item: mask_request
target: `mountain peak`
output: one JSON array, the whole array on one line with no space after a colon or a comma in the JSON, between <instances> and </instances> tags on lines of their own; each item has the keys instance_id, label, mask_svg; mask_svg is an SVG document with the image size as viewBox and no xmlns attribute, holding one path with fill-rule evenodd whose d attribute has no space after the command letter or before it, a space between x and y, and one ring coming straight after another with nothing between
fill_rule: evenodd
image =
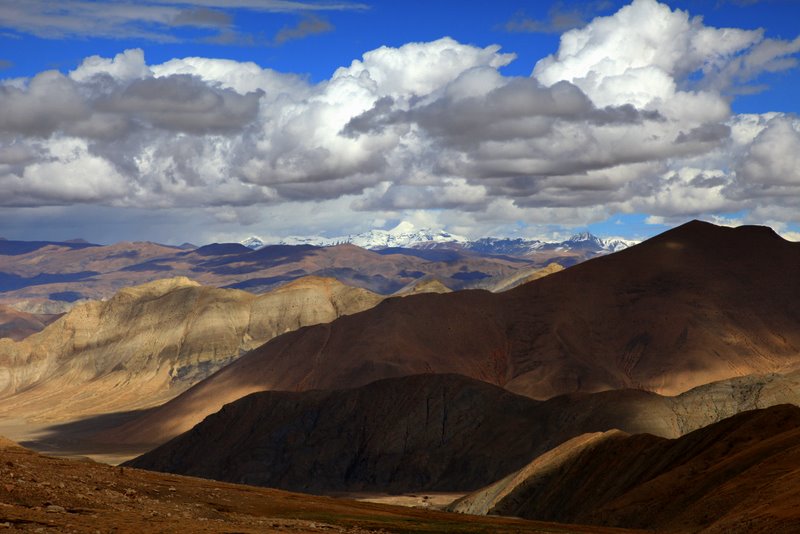
<instances>
[{"instance_id":1,"label":"mountain peak","mask_svg":"<svg viewBox=\"0 0 800 534\"><path fill-rule=\"evenodd\" d=\"M653 238L653 242L668 241L673 241L689 243L693 243L699 246L725 241L736 242L740 246L765 246L770 243L778 243L786 241L769 226L749 225L744 225L736 227L720 226L706 221L692 220L669 230Z\"/></svg>"},{"instance_id":2,"label":"mountain peak","mask_svg":"<svg viewBox=\"0 0 800 534\"><path fill-rule=\"evenodd\" d=\"M405 233L413 232L417 230L416 226L412 223L408 221L401 221L393 228L387 231L390 234L395 235Z\"/></svg>"},{"instance_id":3,"label":"mountain peak","mask_svg":"<svg viewBox=\"0 0 800 534\"><path fill-rule=\"evenodd\" d=\"M260 238L256 236L251 236L239 242L241 244L248 248L255 250L259 249L265 246L265 242Z\"/></svg>"},{"instance_id":4,"label":"mountain peak","mask_svg":"<svg viewBox=\"0 0 800 534\"><path fill-rule=\"evenodd\" d=\"M568 242L602 242L599 238L587 231L588 232L582 232L572 235L568 240Z\"/></svg>"}]
</instances>

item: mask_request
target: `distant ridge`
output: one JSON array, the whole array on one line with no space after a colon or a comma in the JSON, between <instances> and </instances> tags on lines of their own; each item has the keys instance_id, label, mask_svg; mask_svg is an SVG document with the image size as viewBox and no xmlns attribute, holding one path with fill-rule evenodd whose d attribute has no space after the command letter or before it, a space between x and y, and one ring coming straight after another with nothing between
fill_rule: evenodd
<instances>
[{"instance_id":1,"label":"distant ridge","mask_svg":"<svg viewBox=\"0 0 800 534\"><path fill-rule=\"evenodd\" d=\"M414 249L447 248L471 251L482 254L503 255L518 257L528 257L538 252L563 251L581 251L602 254L619 251L638 242L619 238L601 239L588 232L579 233L563 241L545 241L527 238L506 238L486 237L474 240L439 229L419 228L407 221L402 221L393 228L386 230L375 229L359 234L329 238L317 236L313 237L290 237L279 240L275 244L329 246L345 243L349 243L370 250L378 250L390 248L410 248ZM240 243L252 249L258 249L269 244L269 240L252 235Z\"/></svg>"},{"instance_id":2,"label":"distant ridge","mask_svg":"<svg viewBox=\"0 0 800 534\"><path fill-rule=\"evenodd\" d=\"M83 240L74 240L62 242L52 241L21 241L2 239L0 241L0 255L11 256L24 254L38 250L48 246L56 246L65 247L71 249L78 249L90 247L97 247L101 245L89 243Z\"/></svg>"}]
</instances>

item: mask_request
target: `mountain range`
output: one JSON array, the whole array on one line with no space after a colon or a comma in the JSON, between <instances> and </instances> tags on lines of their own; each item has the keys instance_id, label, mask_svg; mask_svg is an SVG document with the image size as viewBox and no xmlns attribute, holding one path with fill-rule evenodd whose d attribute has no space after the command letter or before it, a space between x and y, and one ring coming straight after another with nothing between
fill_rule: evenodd
<instances>
[{"instance_id":1,"label":"mountain range","mask_svg":"<svg viewBox=\"0 0 800 534\"><path fill-rule=\"evenodd\" d=\"M189 250L143 242L98 246L51 243L6 242L8 255L0 253L0 303L30 313L44 314L63 313L79 301L103 299L126 287L177 276L185 276L204 285L245 290L252 293L260 293L308 275L335 278L348 285L387 295L426 277L434 277L450 289L461 289L476 284L502 280L520 270L541 268L552 262L570 264L585 258L576 253L560 252L538 259L483 255L464 250L385 249L374 251L347 244L323 247L307 245L275 245L252 250L240 244L214 244Z\"/></svg>"},{"instance_id":2,"label":"mountain range","mask_svg":"<svg viewBox=\"0 0 800 534\"><path fill-rule=\"evenodd\" d=\"M800 244L787 242L766 226L730 228L694 221L617 252L598 254L593 236L581 236L570 251L544 251L581 260L566 268L558 262L482 254L456 242L369 250L347 243L329 246L277 245L251 250L240 244L220 244L150 257L140 264L86 244L9 244L6 265L22 270L33 254L55 266L61 253L82 259L81 269L111 261L114 268L94 278L122 282L129 265L161 265L171 274L185 270L217 283L204 286L184 278L169 278L122 290L108 300L79 304L26 338L0 340L4 417L47 418L60 422L26 444L41 450L76 454L115 453L118 457L146 452L125 466L310 492L470 493L450 508L468 514L506 514L541 520L672 531L793 531L799 524L797 478L799 408L780 404L800 402L800 279L792 275L800 265ZM332 268L357 280L369 272L392 281L391 297L307 274ZM215 287L228 276L251 275L238 281L255 287L266 272L284 278L279 289L261 294ZM36 330L36 317L8 314L10 323ZM141 250L164 254L150 243Z\"/></svg>"},{"instance_id":3,"label":"mountain range","mask_svg":"<svg viewBox=\"0 0 800 534\"><path fill-rule=\"evenodd\" d=\"M441 230L426 228L419 228L407 221L403 221L388 230L375 229L359 234L327 238L318 236L310 237L290 237L277 240L276 244L327 246L348 243L370 250L393 248L433 249L438 248L465 250L492 255L504 255L516 257L530 257L538 252L553 251L581 251L599 254L615 252L636 244L638 241L619 238L601 239L588 232L578 233L568 239L560 241L546 241L532 238L486 237L473 240ZM245 246L257 250L267 245L271 241L252 236L240 242Z\"/></svg>"},{"instance_id":4,"label":"mountain range","mask_svg":"<svg viewBox=\"0 0 800 534\"><path fill-rule=\"evenodd\" d=\"M423 373L455 373L490 383L534 399L548 399L557 395L631 389L672 396L709 383L753 374L788 373L799 367L800 319L795 303L800 296L800 281L780 276L800 266L800 245L787 242L765 227L726 228L694 221L621 252L588 261L502 293L474 291L418 295L386 300L368 311L285 334L248 353L170 401L117 430L115 439L159 443L187 430L224 405L249 393L266 390L299 391L358 387L379 379ZM758 255L742 255L743 250L760 250Z\"/></svg>"}]
</instances>

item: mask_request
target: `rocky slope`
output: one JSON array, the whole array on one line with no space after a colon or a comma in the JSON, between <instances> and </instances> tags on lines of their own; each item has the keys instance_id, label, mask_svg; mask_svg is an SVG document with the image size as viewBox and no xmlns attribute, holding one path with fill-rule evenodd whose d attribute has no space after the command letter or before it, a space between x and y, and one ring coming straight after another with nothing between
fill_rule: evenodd
<instances>
[{"instance_id":1,"label":"rocky slope","mask_svg":"<svg viewBox=\"0 0 800 534\"><path fill-rule=\"evenodd\" d=\"M415 509L290 493L274 490L110 466L91 462L45 457L0 439L0 529L29 532L67 532L74 533L123 532L262 533L266 532L376 534L413 532L432 534L441 532L478 533L492 532L501 534L550 532L559 533L622 532L618 530L542 523L508 518L467 516L426 509Z\"/></svg>"},{"instance_id":2,"label":"rocky slope","mask_svg":"<svg viewBox=\"0 0 800 534\"><path fill-rule=\"evenodd\" d=\"M706 385L672 398L641 391L627 390L564 396L541 402L511 394L502 389L458 375L420 375L384 380L346 391L266 392L252 394L226 406L184 434L135 460L133 465L146 468L289 489L321 492L366 490L408 492L440 490L464 492L506 475L532 458L585 433L621 429L630 433L648 433L674 438L746 410L790 402L800 402L800 372L789 376L755 376ZM121 436L142 436L143 427L129 424Z\"/></svg>"},{"instance_id":3,"label":"rocky slope","mask_svg":"<svg viewBox=\"0 0 800 534\"><path fill-rule=\"evenodd\" d=\"M306 492L359 491L401 492L418 490L439 491L474 489L524 464L537 430L532 415L536 402L488 384L455 375L420 375L379 381L360 388L345 391L265 392L252 394L224 408L187 433L127 464L136 467Z\"/></svg>"},{"instance_id":4,"label":"rocky slope","mask_svg":"<svg viewBox=\"0 0 800 534\"><path fill-rule=\"evenodd\" d=\"M748 532L790 532L800 529L800 459L800 408L793 405L780 405L768 409L745 412L675 440L667 440L649 435L630 435L617 431L578 437L536 459L521 470L453 504L451 509L469 513L499 514L555 521L654 529L659 531Z\"/></svg>"},{"instance_id":5,"label":"rocky slope","mask_svg":"<svg viewBox=\"0 0 800 534\"><path fill-rule=\"evenodd\" d=\"M533 398L544 399L567 393L584 393L629 388L673 395L710 382L754 374L785 373L800 365L800 278L783 276L800 268L800 247L761 227L724 228L694 221L625 251L595 259L499 294L477 291L419 295L385 301L369 311L281 336L254 350L149 415L137 428L157 441L186 430L226 403L257 390L337 389L362 385L379 379L421 373L455 373L486 381Z\"/></svg>"},{"instance_id":6,"label":"rocky slope","mask_svg":"<svg viewBox=\"0 0 800 534\"><path fill-rule=\"evenodd\" d=\"M178 277L124 289L107 301L94 301L79 305L40 332L20 341L0 338L0 415L52 420L152 406L169 399L241 354L275 336L305 325L327 322L345 314L357 312L373 306L383 298L363 289L348 287L332 279L305 278L263 295L203 286L186 278Z\"/></svg>"}]
</instances>

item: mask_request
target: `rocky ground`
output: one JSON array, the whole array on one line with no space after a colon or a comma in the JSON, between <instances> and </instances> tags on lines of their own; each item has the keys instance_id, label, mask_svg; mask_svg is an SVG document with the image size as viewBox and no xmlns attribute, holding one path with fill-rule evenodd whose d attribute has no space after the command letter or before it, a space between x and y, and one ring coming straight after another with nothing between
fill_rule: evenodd
<instances>
[{"instance_id":1,"label":"rocky ground","mask_svg":"<svg viewBox=\"0 0 800 534\"><path fill-rule=\"evenodd\" d=\"M93 462L46 457L0 438L0 533L5 529L47 533L203 532L378 533L403 532L427 533L442 532L495 532L499 533L552 532L624 532L619 530L551 524L503 518L471 517L426 509L404 508L364 502L288 493L280 491L110 466Z\"/></svg>"}]
</instances>

